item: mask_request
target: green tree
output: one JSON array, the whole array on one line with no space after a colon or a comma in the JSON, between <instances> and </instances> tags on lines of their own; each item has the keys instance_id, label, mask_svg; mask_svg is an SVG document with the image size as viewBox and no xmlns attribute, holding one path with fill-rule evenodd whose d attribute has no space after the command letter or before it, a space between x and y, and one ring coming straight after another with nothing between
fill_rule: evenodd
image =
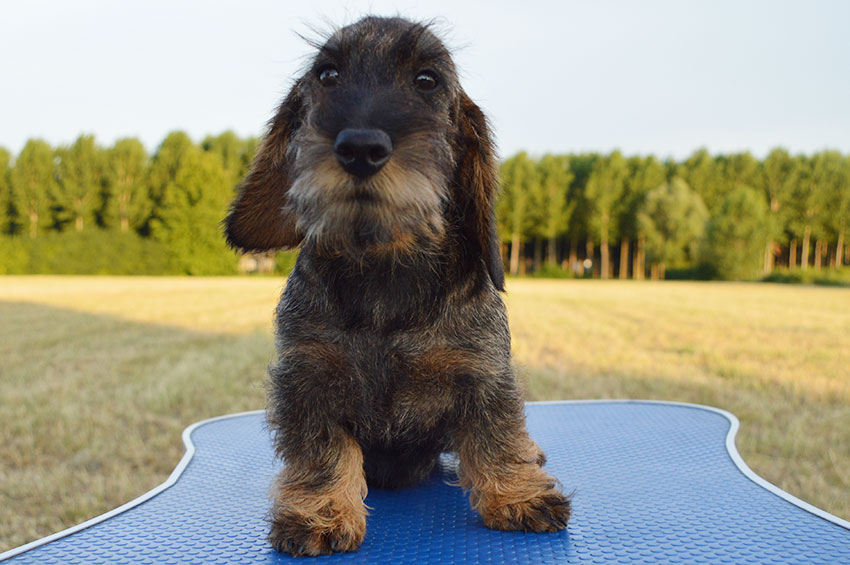
<instances>
[{"instance_id":1,"label":"green tree","mask_svg":"<svg viewBox=\"0 0 850 565\"><path fill-rule=\"evenodd\" d=\"M696 259L708 216L707 210L701 198L682 179L675 177L648 192L638 213L637 221L646 239L646 255L652 265L653 278L664 278L666 268L684 266L693 263Z\"/></svg>"},{"instance_id":2,"label":"green tree","mask_svg":"<svg viewBox=\"0 0 850 565\"><path fill-rule=\"evenodd\" d=\"M173 131L166 136L152 157L148 173L148 193L152 208L150 214L142 231L147 232L153 222L159 218L163 207L163 203L167 188L172 183L178 172L184 165L183 161L193 148L197 148L187 134L181 131Z\"/></svg>"},{"instance_id":3,"label":"green tree","mask_svg":"<svg viewBox=\"0 0 850 565\"><path fill-rule=\"evenodd\" d=\"M11 186L11 152L0 146L0 235L12 233L13 225L13 216Z\"/></svg>"},{"instance_id":4,"label":"green tree","mask_svg":"<svg viewBox=\"0 0 850 565\"><path fill-rule=\"evenodd\" d=\"M58 183L54 187L52 194L56 225L61 226L73 221L76 232L82 231L86 223L94 224L95 212L99 209L103 186L103 152L96 144L93 135L81 135L71 146L61 147L57 152L58 161L57 168Z\"/></svg>"},{"instance_id":5,"label":"green tree","mask_svg":"<svg viewBox=\"0 0 850 565\"><path fill-rule=\"evenodd\" d=\"M719 207L723 191L722 160L713 158L705 148L696 151L682 163L676 167L675 175L684 180L688 186L700 196L709 210Z\"/></svg>"},{"instance_id":6,"label":"green tree","mask_svg":"<svg viewBox=\"0 0 850 565\"><path fill-rule=\"evenodd\" d=\"M585 240L589 251L588 255L592 260L592 241L588 239L589 210L590 212L585 193L585 189L595 164L601 157L593 152L575 155L570 155L570 170L574 177L569 190L568 201L577 203L568 228L569 250L569 265L571 270L578 274L583 274L583 264L578 260L580 241Z\"/></svg>"},{"instance_id":7,"label":"green tree","mask_svg":"<svg viewBox=\"0 0 850 565\"><path fill-rule=\"evenodd\" d=\"M820 254L826 252L826 241L834 242L835 246L834 250L833 265L837 267L841 266L844 249L844 239L848 224L848 214L850 214L850 158L844 156L836 151L824 151L818 155L815 171L818 194L818 207L820 211L820 233L824 238L824 243L816 246L816 265L820 266Z\"/></svg>"},{"instance_id":8,"label":"green tree","mask_svg":"<svg viewBox=\"0 0 850 565\"><path fill-rule=\"evenodd\" d=\"M585 189L586 200L589 207L589 236L600 244L600 276L604 279L609 278L609 267L610 263L609 244L616 236L617 224L615 213L615 208L622 196L628 171L626 161L619 151L615 151L608 156L600 159L595 162Z\"/></svg>"},{"instance_id":9,"label":"green tree","mask_svg":"<svg viewBox=\"0 0 850 565\"><path fill-rule=\"evenodd\" d=\"M539 185L538 171L533 160L525 152L521 152L506 160L501 167L501 174L503 189L502 195L497 206L497 215L503 236L509 237L511 244L510 273L514 275L519 274L523 243L531 230L531 200Z\"/></svg>"},{"instance_id":10,"label":"green tree","mask_svg":"<svg viewBox=\"0 0 850 565\"><path fill-rule=\"evenodd\" d=\"M103 207L101 214L105 226L111 228L117 225L122 233L141 228L152 212L152 207L146 183L148 156L144 146L137 138L125 138L119 140L106 151L104 178L105 176Z\"/></svg>"},{"instance_id":11,"label":"green tree","mask_svg":"<svg viewBox=\"0 0 850 565\"><path fill-rule=\"evenodd\" d=\"M825 196L825 187L828 182L829 172L829 160L824 153L819 153L810 158L802 155L795 158L795 162L798 173L798 181L792 194L792 211L789 227L794 237L802 239L800 267L804 270L808 269L810 262L811 242L813 238L820 240L824 234L824 213L828 200Z\"/></svg>"},{"instance_id":12,"label":"green tree","mask_svg":"<svg viewBox=\"0 0 850 565\"><path fill-rule=\"evenodd\" d=\"M256 139L252 138L246 139L241 139L232 131L228 130L217 136L208 136L202 141L201 146L203 150L216 155L221 159L224 170L235 186L245 176L256 149Z\"/></svg>"},{"instance_id":13,"label":"green tree","mask_svg":"<svg viewBox=\"0 0 850 565\"><path fill-rule=\"evenodd\" d=\"M43 140L29 139L21 151L16 160L11 172L12 193L11 198L12 220L13 224L12 229L13 233L26 232L32 239L49 228L50 203L49 194L54 190L55 178L54 152L50 145Z\"/></svg>"},{"instance_id":14,"label":"green tree","mask_svg":"<svg viewBox=\"0 0 850 565\"><path fill-rule=\"evenodd\" d=\"M228 176L217 156L205 152L192 143L186 144L183 135L171 134L163 143L155 156L152 168L168 166L172 176L165 176L163 170L151 170L165 183L155 186L159 206L150 222L151 237L168 247L175 268L184 273L194 275L222 274L236 272L236 255L227 248L221 233L220 224L225 215L232 194Z\"/></svg>"},{"instance_id":15,"label":"green tree","mask_svg":"<svg viewBox=\"0 0 850 565\"><path fill-rule=\"evenodd\" d=\"M544 224L547 211L545 207L546 196L542 182L542 171L539 161L532 159L531 161L534 168L533 173L529 178L531 181L526 187L528 200L526 206L526 211L523 232L523 238L532 245L532 271L537 272L542 266L542 256L544 233ZM525 274L524 268L526 264L522 264L520 274Z\"/></svg>"},{"instance_id":16,"label":"green tree","mask_svg":"<svg viewBox=\"0 0 850 565\"><path fill-rule=\"evenodd\" d=\"M715 160L717 164L719 181L706 204L711 214L715 215L721 209L727 195L737 188L746 187L762 190L764 186L762 164L749 152L741 152L742 153L722 154L717 156Z\"/></svg>"},{"instance_id":17,"label":"green tree","mask_svg":"<svg viewBox=\"0 0 850 565\"><path fill-rule=\"evenodd\" d=\"M627 159L628 171L624 194L618 205L618 221L621 240L619 278L624 279L628 277L629 252L632 240L636 241L632 270L634 279L643 279L645 267L645 236L637 219L639 211L649 191L665 182L667 174L667 167L652 156L647 158L634 157Z\"/></svg>"},{"instance_id":18,"label":"green tree","mask_svg":"<svg viewBox=\"0 0 850 565\"><path fill-rule=\"evenodd\" d=\"M708 223L704 257L706 262L720 278L728 280L742 280L758 278L762 272L762 267L764 247L770 235L768 223L768 205L762 192L743 186L738 186L725 197L718 214L714 215Z\"/></svg>"},{"instance_id":19,"label":"green tree","mask_svg":"<svg viewBox=\"0 0 850 565\"><path fill-rule=\"evenodd\" d=\"M845 255L850 255L847 252L847 239L850 234L850 155L844 157L842 168L842 183L834 194L834 198L838 201L834 204L838 221L838 231L836 243L836 247L835 268L841 268Z\"/></svg>"},{"instance_id":20,"label":"green tree","mask_svg":"<svg viewBox=\"0 0 850 565\"><path fill-rule=\"evenodd\" d=\"M568 156L557 156L548 154L543 156L538 164L542 199L539 203L541 210L540 228L538 232L540 237L547 239L548 243L547 263L553 265L557 263L556 240L567 231L571 217L576 206L576 200L569 200L569 191L574 175L570 168L570 161Z\"/></svg>"},{"instance_id":21,"label":"green tree","mask_svg":"<svg viewBox=\"0 0 850 565\"><path fill-rule=\"evenodd\" d=\"M742 186L758 189L763 188L763 172L761 164L750 152L744 152L718 156L718 161L722 166L722 202L726 195L736 188Z\"/></svg>"},{"instance_id":22,"label":"green tree","mask_svg":"<svg viewBox=\"0 0 850 565\"><path fill-rule=\"evenodd\" d=\"M773 268L777 249L777 239L785 239L786 228L789 218L789 205L792 198L795 185L799 180L794 160L784 148L774 148L764 162L764 187L768 205L768 214L767 225L770 236L766 245L764 261L764 273L769 274Z\"/></svg>"}]
</instances>

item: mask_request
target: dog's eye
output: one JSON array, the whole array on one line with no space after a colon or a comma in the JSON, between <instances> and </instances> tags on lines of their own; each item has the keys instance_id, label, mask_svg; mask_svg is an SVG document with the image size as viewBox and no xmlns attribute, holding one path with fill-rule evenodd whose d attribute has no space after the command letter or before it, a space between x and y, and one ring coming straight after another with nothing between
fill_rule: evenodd
<instances>
[{"instance_id":1,"label":"dog's eye","mask_svg":"<svg viewBox=\"0 0 850 565\"><path fill-rule=\"evenodd\" d=\"M414 81L416 88L422 91L432 91L437 87L438 83L437 75L430 71L423 71L418 73Z\"/></svg>"},{"instance_id":2,"label":"dog's eye","mask_svg":"<svg viewBox=\"0 0 850 565\"><path fill-rule=\"evenodd\" d=\"M318 77L319 81L322 86L329 87L334 86L338 83L339 79L339 72L336 67L330 66L326 66L319 70Z\"/></svg>"}]
</instances>

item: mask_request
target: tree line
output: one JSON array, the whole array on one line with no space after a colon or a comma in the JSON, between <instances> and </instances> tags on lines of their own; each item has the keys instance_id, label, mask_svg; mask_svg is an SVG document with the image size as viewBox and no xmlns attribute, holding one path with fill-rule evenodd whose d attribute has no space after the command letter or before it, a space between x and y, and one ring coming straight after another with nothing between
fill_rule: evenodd
<instances>
[{"instance_id":1,"label":"tree line","mask_svg":"<svg viewBox=\"0 0 850 565\"><path fill-rule=\"evenodd\" d=\"M111 147L103 147L90 135L80 135L72 144L55 147L40 139L30 139L12 162L8 151L0 150L0 234L0 248L4 251L0 272L99 272L125 274L224 274L237 273L238 257L224 245L219 224L233 195L233 189L246 172L257 146L257 139L243 139L231 132L206 137L198 144L182 131L169 133L151 156L136 138L119 139Z\"/></svg>"},{"instance_id":2,"label":"tree line","mask_svg":"<svg viewBox=\"0 0 850 565\"><path fill-rule=\"evenodd\" d=\"M850 264L850 246L845 245L850 224L850 157L832 150L797 156L777 147L762 161L747 152L713 156L702 148L681 162L640 156L625 156L619 152L550 155L534 158L522 151L501 163L503 191L496 207L505 270L515 275L590 276L602 278L761 278L777 267L815 269ZM230 131L195 142L181 131L169 133L151 156L137 138L124 138L105 148L92 135L81 135L71 144L54 147L42 140L30 139L16 157L0 147L0 273L65 272L132 274L226 274L239 272L239 257L225 246L219 227L236 185L246 173L257 147L257 138L241 138ZM278 270L291 266L292 254L278 255ZM256 258L248 261L248 269L257 267Z\"/></svg>"},{"instance_id":3,"label":"tree line","mask_svg":"<svg viewBox=\"0 0 850 565\"><path fill-rule=\"evenodd\" d=\"M663 278L668 274L683 278L758 279L770 274L776 267L799 269L839 268L850 263L850 248L845 244L850 226L850 157L835 151L823 151L810 155L792 155L783 148L775 148L761 161L748 152L712 156L702 148L680 162L640 156L627 157L620 153L547 155L535 160L523 151L505 160L501 167L504 192L498 204L497 217L503 244L503 259L511 274L534 272L610 278Z\"/></svg>"}]
</instances>

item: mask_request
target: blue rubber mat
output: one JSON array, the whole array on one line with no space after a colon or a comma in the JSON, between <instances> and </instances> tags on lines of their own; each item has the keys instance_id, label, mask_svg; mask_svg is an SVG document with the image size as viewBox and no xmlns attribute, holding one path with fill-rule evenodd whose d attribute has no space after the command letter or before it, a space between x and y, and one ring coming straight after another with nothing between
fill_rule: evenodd
<instances>
[{"instance_id":1,"label":"blue rubber mat","mask_svg":"<svg viewBox=\"0 0 850 565\"><path fill-rule=\"evenodd\" d=\"M315 558L318 563L327 560L378 563L850 563L850 524L800 502L753 475L736 454L732 439L738 423L730 414L698 406L647 402L569 402L530 404L527 409L529 431L548 454L547 469L561 481L566 491L575 490L573 516L567 531L549 534L492 531L485 528L460 488L453 485L455 462L445 455L437 473L420 487L394 492L371 490L365 503L371 508L365 541L358 552ZM1 555L14 563L275 563L293 559L276 553L265 542L269 485L278 468L260 412L205 421L187 429L187 454L169 481L152 496L144 497L76 531L67 531Z\"/></svg>"}]
</instances>

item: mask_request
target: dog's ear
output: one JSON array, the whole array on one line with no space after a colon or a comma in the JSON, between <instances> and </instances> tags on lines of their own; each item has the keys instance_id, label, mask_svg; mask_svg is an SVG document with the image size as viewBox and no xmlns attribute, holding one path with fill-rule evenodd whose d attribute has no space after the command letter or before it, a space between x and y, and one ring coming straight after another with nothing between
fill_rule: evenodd
<instances>
[{"instance_id":1,"label":"dog's ear","mask_svg":"<svg viewBox=\"0 0 850 565\"><path fill-rule=\"evenodd\" d=\"M249 173L237 189L238 193L230 208L229 213L224 223L227 242L234 247L246 251L262 251L296 247L302 239L296 230L296 219L288 208L287 193L292 183L292 174L287 156L290 140L300 125L302 117L302 101L299 93L300 81L293 88L281 104L253 161Z\"/></svg>"},{"instance_id":2,"label":"dog's ear","mask_svg":"<svg viewBox=\"0 0 850 565\"><path fill-rule=\"evenodd\" d=\"M499 190L498 164L487 121L482 111L465 93L461 92L456 120L458 127L458 150L456 178L460 208L463 214L465 237L478 247L494 286L500 291L504 290L504 269L501 258L495 218L495 205Z\"/></svg>"}]
</instances>

